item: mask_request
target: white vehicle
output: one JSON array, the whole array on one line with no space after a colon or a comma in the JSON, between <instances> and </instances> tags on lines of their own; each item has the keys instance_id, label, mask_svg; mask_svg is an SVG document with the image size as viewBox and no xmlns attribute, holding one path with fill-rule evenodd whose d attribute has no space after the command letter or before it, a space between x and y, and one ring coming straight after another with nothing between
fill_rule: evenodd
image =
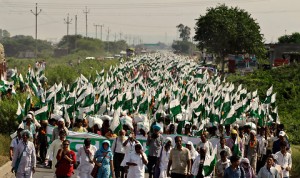
<instances>
[{"instance_id":1,"label":"white vehicle","mask_svg":"<svg viewBox=\"0 0 300 178\"><path fill-rule=\"evenodd\" d=\"M95 59L95 57L86 57L86 59Z\"/></svg>"}]
</instances>

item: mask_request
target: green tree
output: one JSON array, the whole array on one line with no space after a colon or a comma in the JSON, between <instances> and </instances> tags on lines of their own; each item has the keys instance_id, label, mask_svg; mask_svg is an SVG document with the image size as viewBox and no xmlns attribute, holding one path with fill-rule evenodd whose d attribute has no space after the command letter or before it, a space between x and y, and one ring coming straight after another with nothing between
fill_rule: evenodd
<instances>
[{"instance_id":1,"label":"green tree","mask_svg":"<svg viewBox=\"0 0 300 178\"><path fill-rule=\"evenodd\" d=\"M34 51L35 49L35 40L32 36L16 35L17 36L10 37L6 37L1 40L0 41L3 45L5 50L5 53L7 57L17 57L20 52L29 51ZM53 47L50 42L43 40L38 40L37 43L38 48L38 52L40 52L44 50L53 50Z\"/></svg>"},{"instance_id":2,"label":"green tree","mask_svg":"<svg viewBox=\"0 0 300 178\"><path fill-rule=\"evenodd\" d=\"M206 14L202 15L198 18L196 23L194 40L198 42L197 46L200 49L206 48L211 51L217 54L221 58L222 68L221 70L224 71L225 62L224 59L228 54L237 54L244 53L255 54L259 58L265 56L265 50L263 42L263 36L260 32L260 27L258 23L253 19L249 13L242 9L235 7L230 7L230 8L223 4L218 6L214 8L208 8Z\"/></svg>"},{"instance_id":3,"label":"green tree","mask_svg":"<svg viewBox=\"0 0 300 178\"><path fill-rule=\"evenodd\" d=\"M6 30L4 29L0 29L0 40L4 38L6 38L10 37L10 33Z\"/></svg>"},{"instance_id":4,"label":"green tree","mask_svg":"<svg viewBox=\"0 0 300 178\"><path fill-rule=\"evenodd\" d=\"M190 54L194 51L196 47L195 46L192 42L186 41L184 41L174 40L172 44L172 47L175 51L175 53Z\"/></svg>"},{"instance_id":5,"label":"green tree","mask_svg":"<svg viewBox=\"0 0 300 178\"><path fill-rule=\"evenodd\" d=\"M180 39L181 37L182 41L188 41L190 38L190 31L191 31L190 27L186 26L182 25L184 24L180 24L175 27L177 27L180 34Z\"/></svg>"},{"instance_id":6,"label":"green tree","mask_svg":"<svg viewBox=\"0 0 300 178\"><path fill-rule=\"evenodd\" d=\"M278 43L280 44L289 43L296 44L300 44L300 33L296 32L294 33L293 33L290 35L284 35L278 38Z\"/></svg>"}]
</instances>

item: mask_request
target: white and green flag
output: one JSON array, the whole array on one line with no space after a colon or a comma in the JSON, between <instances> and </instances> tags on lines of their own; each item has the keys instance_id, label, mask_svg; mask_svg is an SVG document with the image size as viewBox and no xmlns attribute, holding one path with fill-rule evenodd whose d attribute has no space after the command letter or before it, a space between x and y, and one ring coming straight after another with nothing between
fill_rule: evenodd
<instances>
[{"instance_id":1,"label":"white and green flag","mask_svg":"<svg viewBox=\"0 0 300 178\"><path fill-rule=\"evenodd\" d=\"M44 106L38 110L36 111L35 112L35 118L38 120L48 120L48 106L46 105Z\"/></svg>"},{"instance_id":2,"label":"white and green flag","mask_svg":"<svg viewBox=\"0 0 300 178\"><path fill-rule=\"evenodd\" d=\"M171 113L175 116L183 111L181 111L181 106L179 100L177 99L173 100L170 102L170 109Z\"/></svg>"},{"instance_id":3,"label":"white and green flag","mask_svg":"<svg viewBox=\"0 0 300 178\"><path fill-rule=\"evenodd\" d=\"M215 147L212 153L208 159L205 159L203 166L203 170L202 174L205 176L207 176L211 175L214 170L214 168L217 162L217 147Z\"/></svg>"},{"instance_id":4,"label":"white and green flag","mask_svg":"<svg viewBox=\"0 0 300 178\"><path fill-rule=\"evenodd\" d=\"M113 119L110 125L110 129L115 133L118 134L119 131L122 130L122 125L120 121L120 113L121 109L120 107L114 112Z\"/></svg>"}]
</instances>

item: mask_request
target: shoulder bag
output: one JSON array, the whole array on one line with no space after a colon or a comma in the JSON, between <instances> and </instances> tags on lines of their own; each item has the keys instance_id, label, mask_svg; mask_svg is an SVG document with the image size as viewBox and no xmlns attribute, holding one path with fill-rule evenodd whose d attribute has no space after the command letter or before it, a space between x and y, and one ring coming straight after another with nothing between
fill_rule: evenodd
<instances>
[{"instance_id":1,"label":"shoulder bag","mask_svg":"<svg viewBox=\"0 0 300 178\"><path fill-rule=\"evenodd\" d=\"M91 175L93 178L97 178L98 170L99 170L99 166L95 164L91 173ZM106 153L103 157L100 163L102 163L104 159L108 153L107 151ZM96 157L97 159L100 155L97 157Z\"/></svg>"}]
</instances>

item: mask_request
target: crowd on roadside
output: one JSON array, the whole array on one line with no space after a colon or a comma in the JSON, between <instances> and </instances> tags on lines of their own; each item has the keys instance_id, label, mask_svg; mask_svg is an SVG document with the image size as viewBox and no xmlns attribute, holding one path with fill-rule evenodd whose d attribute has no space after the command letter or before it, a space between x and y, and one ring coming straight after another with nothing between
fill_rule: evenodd
<instances>
[{"instance_id":1,"label":"crowd on roadside","mask_svg":"<svg viewBox=\"0 0 300 178\"><path fill-rule=\"evenodd\" d=\"M28 85L36 82L36 86L30 87L31 95L39 98L38 102L28 110L30 95L25 104L25 116L18 128L18 136L13 139L10 151L13 170L18 177L32 177L37 163L52 169L55 177L62 178L77 176L81 178L89 177L106 178L111 177L144 178L146 169L150 178L182 177L191 178L213 177L238 178L270 177L279 178L289 177L292 165L290 144L284 129L284 125L280 124L276 104L276 93L273 93L273 87L269 88L265 98L257 96L257 91L249 92L240 85L236 88L233 83L228 83L219 75L192 61L175 56L156 55L158 56L146 56L129 61L115 68L111 67L104 76L104 70L98 73L95 80L87 79L82 75L70 86L65 86L61 83L48 87L38 87L43 76L42 71L34 73L31 68L26 76ZM67 139L71 131L81 133L92 133L104 139L98 147L89 139L85 139L81 149L69 147L71 142ZM138 138L146 139L146 144L142 144ZM78 175L73 175L74 169L78 170ZM48 135L50 128L52 134Z\"/></svg>"},{"instance_id":2,"label":"crowd on roadside","mask_svg":"<svg viewBox=\"0 0 300 178\"><path fill-rule=\"evenodd\" d=\"M185 177L189 178L195 177L199 178L204 177L220 177L229 178L234 177L247 178L264 177L285 178L290 176L292 166L291 151L290 145L283 124L274 124L270 126L254 128L250 125L239 126L237 125L216 125L208 124L201 133L199 139L199 143L186 142L182 140L182 136L191 136L192 127L189 123L185 125L181 133L177 133L176 128L176 124L166 126L155 121L151 126L151 130L146 133L142 129L138 130L136 126L132 129L126 126L116 134L112 133L108 125L103 124L99 131L108 139L101 143L98 149L92 144L90 139L85 139L82 147L77 150L70 150L69 146L70 142L66 137L70 131L85 132L93 131L95 129L89 127L87 119L78 120L72 128L67 128L63 118L49 120L49 124L55 126L52 133L51 144L48 146L47 132L48 123L45 121L40 123L35 123L34 115L30 111L24 121L17 131L17 135L12 141L10 149L13 170L17 177L31 177L34 172L37 163L50 167L57 178L71 177L75 168L78 169L78 178L92 177L91 173L96 166L98 170L95 176L95 169L94 172L95 177L102 178L107 178L111 177L115 178L143 178L145 175L145 167L149 174L149 178ZM204 162L215 156L217 161L214 165L213 171L206 175L205 166ZM147 148L143 148L142 144L136 139L136 135L141 133L142 132L147 139ZM173 140L168 134L173 134L177 135Z\"/></svg>"}]
</instances>

